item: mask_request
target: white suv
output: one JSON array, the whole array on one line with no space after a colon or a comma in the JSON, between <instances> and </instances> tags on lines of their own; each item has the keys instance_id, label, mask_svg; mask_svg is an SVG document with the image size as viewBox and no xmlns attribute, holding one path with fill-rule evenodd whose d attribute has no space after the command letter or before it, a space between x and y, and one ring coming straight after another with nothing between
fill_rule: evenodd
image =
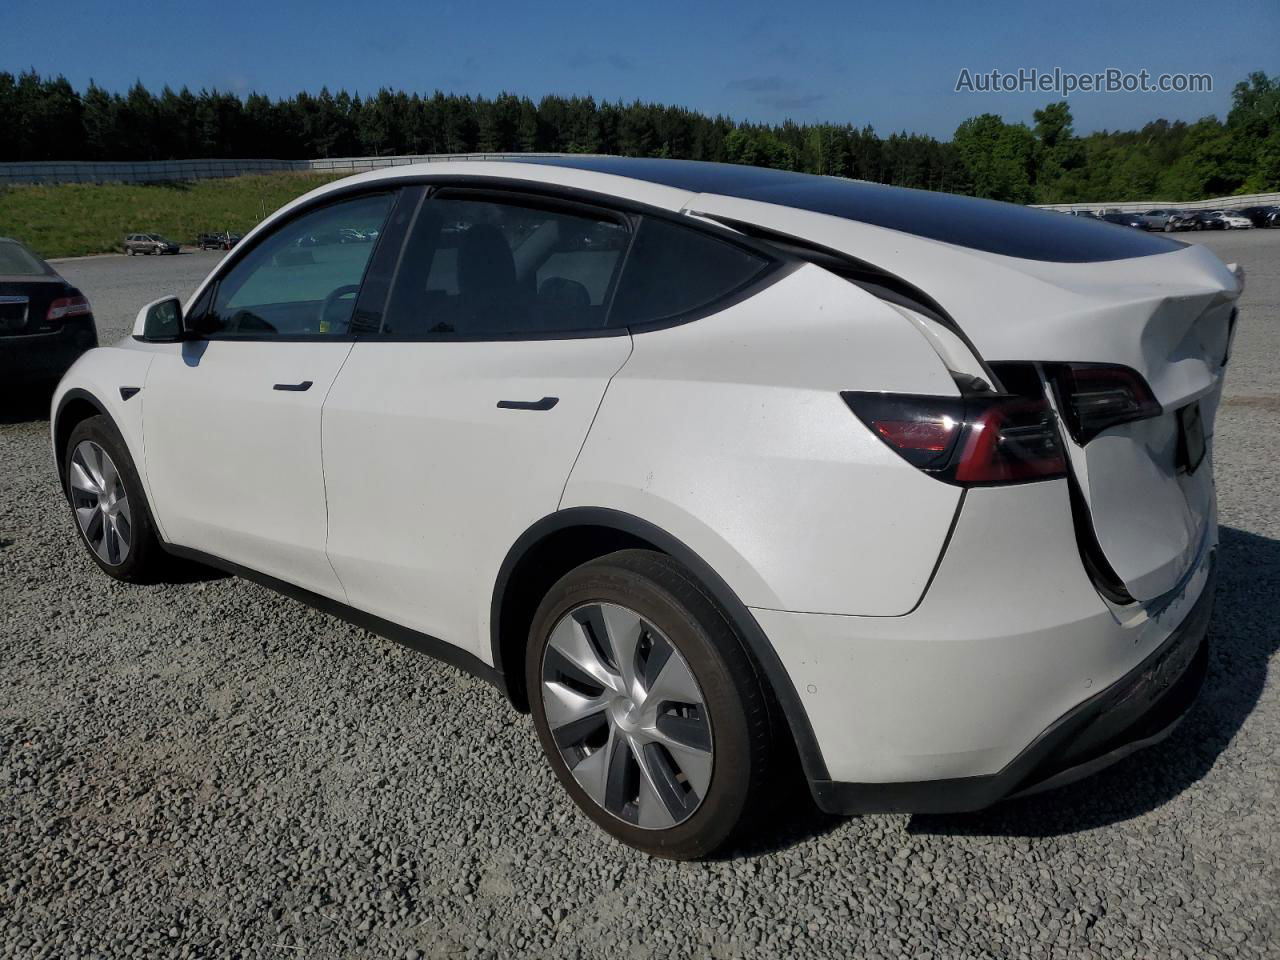
<instances>
[{"instance_id":1,"label":"white suv","mask_svg":"<svg viewBox=\"0 0 1280 960\"><path fill-rule=\"evenodd\" d=\"M819 806L831 812L968 810L1081 776L1167 734L1194 698L1203 674L1217 532L1210 449L1241 280L1202 246L1005 204L776 171L675 161L567 157L398 167L329 184L273 214L227 256L184 306L171 297L141 310L133 337L83 356L54 396L53 449L82 539L104 571L126 581L162 576L170 554L238 572L490 679L533 718L551 766L577 803L613 836L657 855L694 858L722 845L758 816L795 755Z\"/></svg>"}]
</instances>

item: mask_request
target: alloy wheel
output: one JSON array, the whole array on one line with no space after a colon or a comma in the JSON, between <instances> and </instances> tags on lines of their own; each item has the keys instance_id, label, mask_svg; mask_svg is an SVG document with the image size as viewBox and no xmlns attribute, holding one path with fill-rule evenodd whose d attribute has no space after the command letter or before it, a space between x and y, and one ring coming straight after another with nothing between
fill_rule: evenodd
<instances>
[{"instance_id":1,"label":"alloy wheel","mask_svg":"<svg viewBox=\"0 0 1280 960\"><path fill-rule=\"evenodd\" d=\"M554 627L543 655L541 694L547 724L562 758L577 783L596 804L622 821L646 829L667 829L684 821L698 809L710 785L714 762L712 732L703 694L686 660L663 633L637 613L617 604L601 602L582 605L566 613Z\"/></svg>"},{"instance_id":2,"label":"alloy wheel","mask_svg":"<svg viewBox=\"0 0 1280 960\"><path fill-rule=\"evenodd\" d=\"M132 530L132 515L128 496L118 469L102 447L91 440L83 440L76 446L70 462L69 479L72 503L82 535L101 561L111 566L121 565L129 555Z\"/></svg>"}]
</instances>

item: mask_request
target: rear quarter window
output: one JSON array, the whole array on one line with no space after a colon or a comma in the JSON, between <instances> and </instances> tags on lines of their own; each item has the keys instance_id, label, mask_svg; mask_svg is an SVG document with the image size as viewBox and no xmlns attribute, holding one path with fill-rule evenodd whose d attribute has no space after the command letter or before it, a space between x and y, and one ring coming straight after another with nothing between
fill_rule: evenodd
<instances>
[{"instance_id":1,"label":"rear quarter window","mask_svg":"<svg viewBox=\"0 0 1280 960\"><path fill-rule=\"evenodd\" d=\"M620 278L609 319L609 326L635 326L672 320L708 307L744 287L762 275L773 263L766 257L691 227L685 227L662 219L645 218L641 223Z\"/></svg>"}]
</instances>

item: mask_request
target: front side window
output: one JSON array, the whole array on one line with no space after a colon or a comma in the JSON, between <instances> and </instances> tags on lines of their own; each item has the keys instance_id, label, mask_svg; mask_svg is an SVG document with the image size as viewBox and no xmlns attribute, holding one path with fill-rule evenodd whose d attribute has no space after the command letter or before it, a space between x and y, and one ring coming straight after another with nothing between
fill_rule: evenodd
<instances>
[{"instance_id":1,"label":"front side window","mask_svg":"<svg viewBox=\"0 0 1280 960\"><path fill-rule=\"evenodd\" d=\"M654 218L646 218L640 226L618 286L609 322L611 326L636 326L668 320L700 310L740 289L763 273L771 263L765 257L697 229Z\"/></svg>"},{"instance_id":2,"label":"front side window","mask_svg":"<svg viewBox=\"0 0 1280 960\"><path fill-rule=\"evenodd\" d=\"M524 337L548 333L604 329L617 273L629 243L629 228L625 221L584 209L480 195L474 198L446 195L425 200L407 240L380 331L390 337Z\"/></svg>"},{"instance_id":3,"label":"front side window","mask_svg":"<svg viewBox=\"0 0 1280 960\"><path fill-rule=\"evenodd\" d=\"M262 241L218 280L211 307L192 323L200 333L222 337L305 336L348 336L355 300L378 235L395 199L391 192L339 201L290 220Z\"/></svg>"}]
</instances>

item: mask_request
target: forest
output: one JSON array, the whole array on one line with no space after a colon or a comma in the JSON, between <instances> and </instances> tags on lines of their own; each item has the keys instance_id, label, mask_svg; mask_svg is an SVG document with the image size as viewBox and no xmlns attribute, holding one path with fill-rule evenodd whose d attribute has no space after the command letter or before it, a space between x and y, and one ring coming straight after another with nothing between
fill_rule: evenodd
<instances>
[{"instance_id":1,"label":"forest","mask_svg":"<svg viewBox=\"0 0 1280 960\"><path fill-rule=\"evenodd\" d=\"M92 84L80 92L64 78L0 71L0 161L83 160L156 160L194 158L309 158L430 153L525 152L601 153L731 162L840 176L1024 203L1083 202L1155 198L1179 200L1280 190L1280 79L1256 71L1235 85L1227 118L1207 117L1191 123L1156 118L1138 130L1076 134L1069 104L1060 100L1033 112L1034 124L1010 123L990 112L962 121L949 141L907 132L882 133L851 123L753 123L664 104L596 101L592 96L545 96L538 100L505 92L493 98L438 92L428 95L383 89L369 96L325 89L281 99L166 86L156 94L138 83L122 94Z\"/></svg>"}]
</instances>

